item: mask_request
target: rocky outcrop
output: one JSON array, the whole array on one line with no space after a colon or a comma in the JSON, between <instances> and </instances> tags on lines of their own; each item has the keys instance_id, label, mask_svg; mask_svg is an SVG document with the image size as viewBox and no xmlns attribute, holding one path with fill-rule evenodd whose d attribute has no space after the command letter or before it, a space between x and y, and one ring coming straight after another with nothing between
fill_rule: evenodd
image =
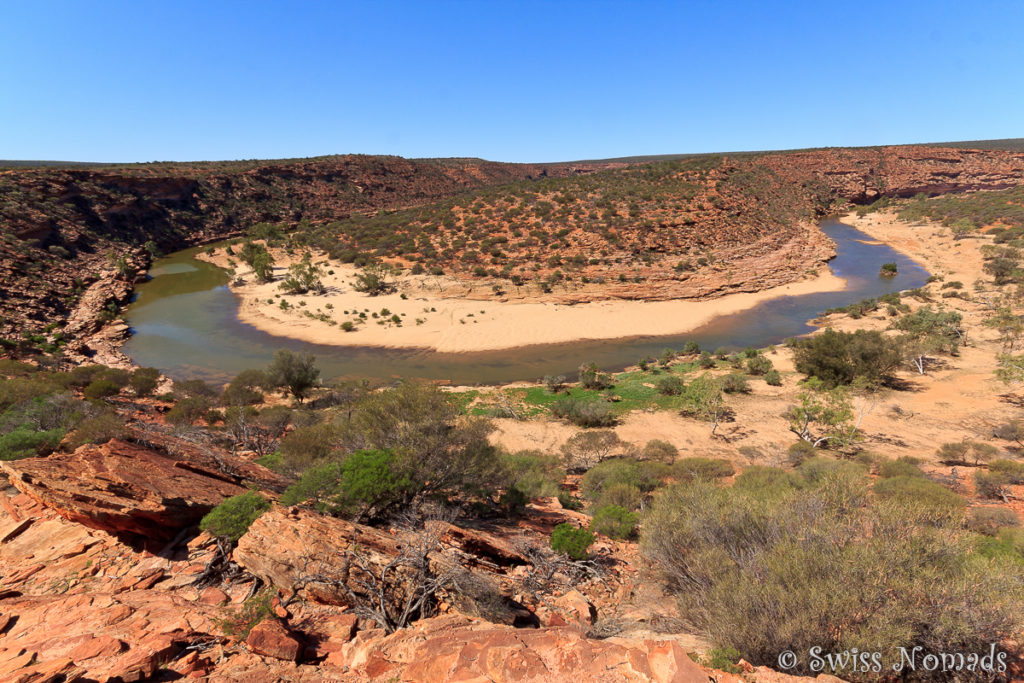
<instances>
[{"instance_id":1,"label":"rocky outcrop","mask_svg":"<svg viewBox=\"0 0 1024 683\"><path fill-rule=\"evenodd\" d=\"M355 546L370 565L381 566L386 564L402 551L400 539L381 530L296 508L275 507L255 521L233 551L232 557L237 564L269 584L290 593L301 580L319 571L321 563L340 566L342 562L340 551ZM347 604L345 597L337 588L319 583L304 585L303 594L322 603L342 605Z\"/></svg>"},{"instance_id":2,"label":"rocky outcrop","mask_svg":"<svg viewBox=\"0 0 1024 683\"><path fill-rule=\"evenodd\" d=\"M170 540L184 528L195 524L212 508L226 498L246 491L243 477L210 467L205 463L172 458L134 444L113 440L100 446L86 445L72 453L0 463L0 467L15 487L67 519L90 527L154 539ZM260 467L246 463L251 469Z\"/></svg>"},{"instance_id":3,"label":"rocky outcrop","mask_svg":"<svg viewBox=\"0 0 1024 683\"><path fill-rule=\"evenodd\" d=\"M707 683L708 677L688 656L679 644L671 640L607 639L591 640L575 628L519 629L453 616L420 622L413 627L386 637L371 632L361 633L341 651L328 657L327 663L343 663L364 680L373 681L393 680L402 681L486 680L520 683L570 680L582 682L640 682Z\"/></svg>"}]
</instances>

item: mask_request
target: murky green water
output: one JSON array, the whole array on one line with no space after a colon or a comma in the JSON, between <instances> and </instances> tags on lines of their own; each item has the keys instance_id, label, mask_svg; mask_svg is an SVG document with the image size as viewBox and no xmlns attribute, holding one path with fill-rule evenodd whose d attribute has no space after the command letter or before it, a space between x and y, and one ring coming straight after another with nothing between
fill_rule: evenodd
<instances>
[{"instance_id":1,"label":"murky green water","mask_svg":"<svg viewBox=\"0 0 1024 683\"><path fill-rule=\"evenodd\" d=\"M929 273L888 246L862 243L871 237L837 221L825 221L821 228L838 243L837 257L829 264L835 274L848 280L846 291L778 298L743 312L720 317L700 328L679 336L641 337L624 340L546 345L491 352L456 354L367 348L339 348L272 336L238 320L236 298L227 287L226 272L191 257L200 249L185 250L155 262L150 270L151 280L136 287L136 299L127 310L127 319L135 333L123 349L137 364L156 367L178 379L226 380L245 368L265 366L278 348L314 353L326 378L375 378L412 377L450 380L457 384L496 383L539 378L547 374L572 374L582 361L592 361L606 369L620 369L647 355L658 355L665 347L678 348L687 340L696 340L703 348L764 346L812 331L808 321L828 308L923 285ZM879 266L886 262L897 262L900 274L890 279L878 277Z\"/></svg>"}]
</instances>

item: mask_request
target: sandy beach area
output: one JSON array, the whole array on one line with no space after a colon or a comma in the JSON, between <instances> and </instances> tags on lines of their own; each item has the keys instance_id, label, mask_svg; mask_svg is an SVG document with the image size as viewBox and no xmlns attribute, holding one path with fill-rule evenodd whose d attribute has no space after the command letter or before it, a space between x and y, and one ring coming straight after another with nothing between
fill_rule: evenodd
<instances>
[{"instance_id":1,"label":"sandy beach area","mask_svg":"<svg viewBox=\"0 0 1024 683\"><path fill-rule=\"evenodd\" d=\"M287 295L278 286L287 269L281 254L276 253L275 282L258 283L247 266L236 262L236 273L245 283L230 286L240 299L239 319L268 333L320 344L424 349L440 352L473 352L505 349L533 345L684 333L701 326L717 316L740 312L772 298L842 290L846 282L825 268L801 281L756 292L729 294L705 300L636 301L610 300L571 304L536 301L493 301L445 296L461 286L456 282L444 283L431 276L404 276L396 278L397 292L373 297L354 290L357 268L348 264L320 263L325 272L326 294ZM212 256L203 253L197 257L226 268L228 257L222 249ZM342 330L341 323L361 320L350 333ZM401 319L401 326L390 321L395 314ZM287 308L281 308L281 300L287 301Z\"/></svg>"}]
</instances>

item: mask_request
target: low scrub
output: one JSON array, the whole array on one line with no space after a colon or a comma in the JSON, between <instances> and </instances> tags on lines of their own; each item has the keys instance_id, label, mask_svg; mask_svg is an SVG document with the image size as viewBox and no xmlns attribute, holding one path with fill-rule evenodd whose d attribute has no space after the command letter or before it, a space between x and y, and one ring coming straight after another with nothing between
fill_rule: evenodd
<instances>
[{"instance_id":1,"label":"low scrub","mask_svg":"<svg viewBox=\"0 0 1024 683\"><path fill-rule=\"evenodd\" d=\"M1024 598L1018 588L1024 577L1022 566L992 551L986 555L974 551L978 538L950 516L937 522L931 508L908 503L907 491L942 499L938 507L959 508L960 504L927 487L930 482L919 477L896 477L879 482L899 490L872 495L864 469L847 464L819 462L794 474L770 468L748 468L731 488L701 480L670 486L657 495L642 524L641 549L661 569L677 597L682 622L720 648L733 648L751 664L774 666L781 651L807 652L816 645L826 652L881 651L884 661L899 661L899 648L921 647L925 652L987 652L990 644L1016 638L1022 625ZM804 658L788 674L816 675ZM844 678L869 679L877 675L845 671Z\"/></svg>"}]
</instances>

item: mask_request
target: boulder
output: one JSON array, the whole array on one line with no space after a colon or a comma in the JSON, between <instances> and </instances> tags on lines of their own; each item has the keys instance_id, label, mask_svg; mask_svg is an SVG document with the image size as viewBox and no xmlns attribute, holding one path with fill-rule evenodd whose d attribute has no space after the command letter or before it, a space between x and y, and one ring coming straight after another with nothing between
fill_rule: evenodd
<instances>
[{"instance_id":1,"label":"boulder","mask_svg":"<svg viewBox=\"0 0 1024 683\"><path fill-rule=\"evenodd\" d=\"M261 655L287 661L297 661L303 645L276 619L268 618L261 621L252 628L246 640L247 646L254 652Z\"/></svg>"}]
</instances>

